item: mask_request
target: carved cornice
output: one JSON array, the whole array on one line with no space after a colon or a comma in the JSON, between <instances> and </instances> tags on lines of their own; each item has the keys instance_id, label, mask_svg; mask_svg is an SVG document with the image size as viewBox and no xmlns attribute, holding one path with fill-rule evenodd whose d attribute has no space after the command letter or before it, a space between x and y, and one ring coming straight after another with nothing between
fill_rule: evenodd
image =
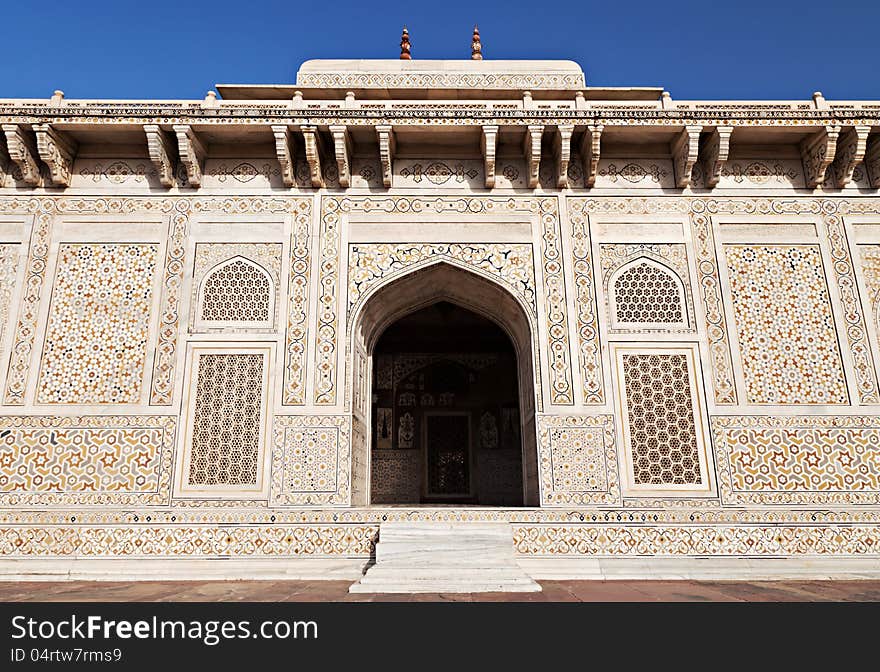
<instances>
[{"instance_id":1,"label":"carved cornice","mask_svg":"<svg viewBox=\"0 0 880 672\"><path fill-rule=\"evenodd\" d=\"M177 139L180 160L186 170L188 184L193 187L200 187L206 154L206 150L193 129L188 125L173 125Z\"/></svg>"},{"instance_id":2,"label":"carved cornice","mask_svg":"<svg viewBox=\"0 0 880 672\"><path fill-rule=\"evenodd\" d=\"M40 124L33 127L36 137L38 153L41 159L48 167L51 179L54 184L65 187L69 186L73 167L73 162L76 155L77 145L75 141L56 130L49 124Z\"/></svg>"},{"instance_id":3,"label":"carved cornice","mask_svg":"<svg viewBox=\"0 0 880 672\"><path fill-rule=\"evenodd\" d=\"M554 138L554 157L556 161L557 187L561 189L569 187L568 174L568 169L571 153L571 140L574 129L574 125L562 125L557 127L557 132Z\"/></svg>"},{"instance_id":4,"label":"carved cornice","mask_svg":"<svg viewBox=\"0 0 880 672\"><path fill-rule=\"evenodd\" d=\"M147 140L148 153L151 161L156 169L161 186L171 188L175 182L174 170L175 162L173 145L165 132L157 125L145 125L144 129Z\"/></svg>"},{"instance_id":5,"label":"carved cornice","mask_svg":"<svg viewBox=\"0 0 880 672\"><path fill-rule=\"evenodd\" d=\"M312 187L319 188L324 186L324 181L321 162L322 145L319 133L315 126L303 126L301 129L304 139L306 160L309 167L311 179Z\"/></svg>"},{"instance_id":6,"label":"carved cornice","mask_svg":"<svg viewBox=\"0 0 880 672\"><path fill-rule=\"evenodd\" d=\"M855 126L844 131L840 136L837 143L835 159L831 165L830 173L836 187L842 188L851 182L856 165L864 159L867 146L867 141L871 130L871 126Z\"/></svg>"},{"instance_id":7,"label":"carved cornice","mask_svg":"<svg viewBox=\"0 0 880 672\"><path fill-rule=\"evenodd\" d=\"M396 142L392 126L388 125L381 125L376 127L379 149L380 160L383 176L383 183L386 188L392 187L393 171L393 162L396 151Z\"/></svg>"},{"instance_id":8,"label":"carved cornice","mask_svg":"<svg viewBox=\"0 0 880 672\"><path fill-rule=\"evenodd\" d=\"M335 157L338 170L338 180L340 188L346 188L350 187L351 181L351 165L352 145L350 135L346 126L337 125L329 126L329 130L333 139Z\"/></svg>"},{"instance_id":9,"label":"carved cornice","mask_svg":"<svg viewBox=\"0 0 880 672\"><path fill-rule=\"evenodd\" d=\"M276 154L280 167L283 184L288 187L292 187L296 186L295 169L295 151L292 134L290 128L285 125L274 125L271 127L275 140Z\"/></svg>"},{"instance_id":10,"label":"carved cornice","mask_svg":"<svg viewBox=\"0 0 880 672\"><path fill-rule=\"evenodd\" d=\"M689 186L691 182L693 169L698 157L699 149L699 143L702 126L688 125L672 143L672 153L676 183L676 187L685 188Z\"/></svg>"},{"instance_id":11,"label":"carved cornice","mask_svg":"<svg viewBox=\"0 0 880 672\"><path fill-rule=\"evenodd\" d=\"M837 139L840 133L840 126L825 126L818 132L801 142L801 151L806 187L813 189L825 182L827 169L835 159Z\"/></svg>"},{"instance_id":12,"label":"carved cornice","mask_svg":"<svg viewBox=\"0 0 880 672\"><path fill-rule=\"evenodd\" d=\"M35 149L22 128L14 124L3 124L2 129L6 139L7 149L10 159L18 168L21 174L21 181L31 186L38 186L41 181L40 171L36 156Z\"/></svg>"},{"instance_id":13,"label":"carved cornice","mask_svg":"<svg viewBox=\"0 0 880 672\"><path fill-rule=\"evenodd\" d=\"M481 149L484 159L485 186L489 189L494 188L496 179L495 169L498 125L488 125L482 127L481 145Z\"/></svg>"},{"instance_id":14,"label":"carved cornice","mask_svg":"<svg viewBox=\"0 0 880 672\"><path fill-rule=\"evenodd\" d=\"M719 126L709 133L704 142L701 151L705 176L704 181L705 187L714 188L720 181L723 165L729 158L730 140L734 127L726 126Z\"/></svg>"},{"instance_id":15,"label":"carved cornice","mask_svg":"<svg viewBox=\"0 0 880 672\"><path fill-rule=\"evenodd\" d=\"M875 189L880 188L880 134L869 140L864 159L864 163L867 172L870 187Z\"/></svg>"},{"instance_id":16,"label":"carved cornice","mask_svg":"<svg viewBox=\"0 0 880 672\"><path fill-rule=\"evenodd\" d=\"M533 188L538 187L541 155L541 142L544 127L541 125L529 125L524 138L523 149L528 168L527 182L528 188Z\"/></svg>"},{"instance_id":17,"label":"carved cornice","mask_svg":"<svg viewBox=\"0 0 880 672\"><path fill-rule=\"evenodd\" d=\"M581 142L580 151L583 164L585 187L589 188L594 186L598 172L601 146L601 137L604 127L601 125L589 125L585 130Z\"/></svg>"}]
</instances>

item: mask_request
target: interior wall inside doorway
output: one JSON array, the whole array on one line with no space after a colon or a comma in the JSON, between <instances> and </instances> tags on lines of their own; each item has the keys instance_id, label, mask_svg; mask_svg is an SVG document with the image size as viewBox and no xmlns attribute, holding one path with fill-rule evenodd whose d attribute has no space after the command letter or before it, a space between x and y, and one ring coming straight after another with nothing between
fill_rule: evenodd
<instances>
[{"instance_id":1,"label":"interior wall inside doorway","mask_svg":"<svg viewBox=\"0 0 880 672\"><path fill-rule=\"evenodd\" d=\"M515 506L523 504L522 443L516 354L508 335L491 320L442 300L403 317L386 329L374 348L372 424L371 502L376 503L443 503Z\"/></svg>"}]
</instances>

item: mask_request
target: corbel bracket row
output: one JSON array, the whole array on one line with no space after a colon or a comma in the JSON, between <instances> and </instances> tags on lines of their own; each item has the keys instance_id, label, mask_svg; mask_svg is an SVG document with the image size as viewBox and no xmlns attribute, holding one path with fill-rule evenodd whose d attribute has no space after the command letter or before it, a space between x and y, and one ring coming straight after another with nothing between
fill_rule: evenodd
<instances>
[{"instance_id":1,"label":"corbel bracket row","mask_svg":"<svg viewBox=\"0 0 880 672\"><path fill-rule=\"evenodd\" d=\"M392 126L388 125L381 125L376 127L379 149L380 161L382 169L383 183L386 188L392 187L393 169L393 162L396 151L396 141Z\"/></svg>"},{"instance_id":2,"label":"corbel bracket row","mask_svg":"<svg viewBox=\"0 0 880 672\"><path fill-rule=\"evenodd\" d=\"M203 144L194 130L188 125L174 125L173 129L176 135L180 160L186 171L188 184L192 187L200 187L202 181L205 159L207 153Z\"/></svg>"},{"instance_id":3,"label":"corbel bracket row","mask_svg":"<svg viewBox=\"0 0 880 672\"><path fill-rule=\"evenodd\" d=\"M3 124L2 129L6 142L6 151L9 157L9 161L17 167L21 181L30 186L38 186L42 181L38 162L36 145L23 128L15 124Z\"/></svg>"},{"instance_id":4,"label":"corbel bracket row","mask_svg":"<svg viewBox=\"0 0 880 672\"><path fill-rule=\"evenodd\" d=\"M568 171L571 155L571 141L574 130L574 125L561 125L557 127L557 132L554 137L554 157L556 164L557 187L561 189L569 187Z\"/></svg>"},{"instance_id":5,"label":"corbel bracket row","mask_svg":"<svg viewBox=\"0 0 880 672\"><path fill-rule=\"evenodd\" d=\"M494 188L496 181L496 160L497 138L499 127L496 125L486 125L482 127L481 146L481 150L484 160L485 187L488 189Z\"/></svg>"},{"instance_id":6,"label":"corbel bracket row","mask_svg":"<svg viewBox=\"0 0 880 672\"><path fill-rule=\"evenodd\" d=\"M530 188L535 188L539 185L539 180L541 153L541 145L544 125L528 125L523 144L523 150L527 166L527 186Z\"/></svg>"},{"instance_id":7,"label":"corbel bracket row","mask_svg":"<svg viewBox=\"0 0 880 672\"><path fill-rule=\"evenodd\" d=\"M296 186L296 182L295 147L290 127L283 125L273 125L271 128L274 136L277 159L279 163L282 180L284 185L288 187L292 187Z\"/></svg>"},{"instance_id":8,"label":"corbel bracket row","mask_svg":"<svg viewBox=\"0 0 880 672\"><path fill-rule=\"evenodd\" d=\"M871 126L852 126L845 130L838 136L835 157L826 174L826 178L831 177L835 187L842 188L851 182L856 166L865 159Z\"/></svg>"},{"instance_id":9,"label":"corbel bracket row","mask_svg":"<svg viewBox=\"0 0 880 672\"><path fill-rule=\"evenodd\" d=\"M702 126L688 124L672 143L672 154L676 184L680 189L690 186L692 180L693 168L697 161L699 152L700 137Z\"/></svg>"},{"instance_id":10,"label":"corbel bracket row","mask_svg":"<svg viewBox=\"0 0 880 672\"><path fill-rule=\"evenodd\" d=\"M811 136L803 140L800 147L805 179L805 187L813 189L825 182L828 169L834 161L836 154L837 143L841 130L841 126L826 126Z\"/></svg>"},{"instance_id":11,"label":"corbel bracket row","mask_svg":"<svg viewBox=\"0 0 880 672\"><path fill-rule=\"evenodd\" d=\"M351 185L351 168L352 144L350 135L346 126L342 125L335 125L328 127L333 139L334 152L338 171L338 180L340 188L349 188Z\"/></svg>"},{"instance_id":12,"label":"corbel bracket row","mask_svg":"<svg viewBox=\"0 0 880 672\"><path fill-rule=\"evenodd\" d=\"M880 135L878 135L868 141L864 159L864 163L870 187L876 189L880 188Z\"/></svg>"}]
</instances>

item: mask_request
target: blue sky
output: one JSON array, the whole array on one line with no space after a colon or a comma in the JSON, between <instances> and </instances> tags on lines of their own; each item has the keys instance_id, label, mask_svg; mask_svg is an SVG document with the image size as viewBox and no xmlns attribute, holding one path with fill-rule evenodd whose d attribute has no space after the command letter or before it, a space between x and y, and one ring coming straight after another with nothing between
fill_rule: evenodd
<instances>
[{"instance_id":1,"label":"blue sky","mask_svg":"<svg viewBox=\"0 0 880 672\"><path fill-rule=\"evenodd\" d=\"M397 58L401 25L409 25L415 58L468 58L472 24L479 23L486 59L574 59L582 65L590 85L663 86L676 98L806 99L817 89L832 99L880 99L880 0L841 2L809 0L664 1L656 0L540 2L482 0L349 2L345 1L190 0L6 1L4 5L3 59L0 63L0 97L47 97L58 87L70 98L200 98L216 83L292 83L299 64L308 58Z\"/></svg>"}]
</instances>

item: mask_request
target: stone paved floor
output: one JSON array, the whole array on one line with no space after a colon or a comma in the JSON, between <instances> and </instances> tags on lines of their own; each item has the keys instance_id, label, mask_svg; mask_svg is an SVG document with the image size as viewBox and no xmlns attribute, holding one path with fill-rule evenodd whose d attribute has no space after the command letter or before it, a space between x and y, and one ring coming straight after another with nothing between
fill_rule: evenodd
<instances>
[{"instance_id":1,"label":"stone paved floor","mask_svg":"<svg viewBox=\"0 0 880 672\"><path fill-rule=\"evenodd\" d=\"M107 582L72 581L64 582L0 582L0 602L33 601L231 601L309 602L314 601L538 601L573 602L727 601L880 601L880 581L770 581L766 582L678 581L541 581L543 593L502 593L391 595L348 594L349 581L175 581Z\"/></svg>"}]
</instances>

